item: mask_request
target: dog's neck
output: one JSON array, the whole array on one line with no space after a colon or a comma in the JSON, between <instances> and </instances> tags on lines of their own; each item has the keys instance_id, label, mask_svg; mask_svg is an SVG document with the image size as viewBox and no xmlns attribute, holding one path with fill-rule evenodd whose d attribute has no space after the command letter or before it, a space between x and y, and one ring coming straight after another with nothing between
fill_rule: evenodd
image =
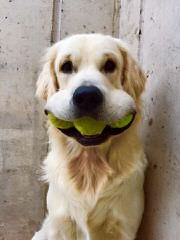
<instances>
[{"instance_id":1,"label":"dog's neck","mask_svg":"<svg viewBox=\"0 0 180 240\"><path fill-rule=\"evenodd\" d=\"M69 175L71 179L74 183L79 191L89 193L96 193L101 186L105 183L108 177L112 174L112 170L105 158L99 154L96 148L90 148L88 149L83 149L79 155L71 160L69 163L68 167L69 171Z\"/></svg>"}]
</instances>

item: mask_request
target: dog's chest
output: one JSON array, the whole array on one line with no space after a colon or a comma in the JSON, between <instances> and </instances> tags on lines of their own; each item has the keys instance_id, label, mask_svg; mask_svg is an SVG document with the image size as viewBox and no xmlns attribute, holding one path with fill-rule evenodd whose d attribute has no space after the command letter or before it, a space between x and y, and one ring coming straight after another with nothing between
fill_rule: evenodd
<instances>
[{"instance_id":1,"label":"dog's chest","mask_svg":"<svg viewBox=\"0 0 180 240\"><path fill-rule=\"evenodd\" d=\"M111 180L107 180L105 184L98 189L98 191L94 193L86 192L77 192L77 190L71 189L71 190L68 195L66 191L66 195L64 199L68 207L68 210L71 217L75 220L78 225L82 227L87 228L87 225L94 219L98 220L106 218L106 214L113 208L113 206L121 192L121 185L122 181L120 177L119 176Z\"/></svg>"},{"instance_id":2,"label":"dog's chest","mask_svg":"<svg viewBox=\"0 0 180 240\"><path fill-rule=\"evenodd\" d=\"M93 149L88 150L80 152L82 153L76 158L72 159L66 169L65 179L62 179L63 184L63 194L60 196L64 195L64 204L66 204L71 216L78 222L82 224L82 220L85 224L87 222L89 217L95 214L95 215L103 213L108 207L113 204L113 201L119 193L120 187L122 180L121 176L119 175L112 174L113 172L107 161L101 156ZM61 176L63 177L63 173Z\"/></svg>"}]
</instances>

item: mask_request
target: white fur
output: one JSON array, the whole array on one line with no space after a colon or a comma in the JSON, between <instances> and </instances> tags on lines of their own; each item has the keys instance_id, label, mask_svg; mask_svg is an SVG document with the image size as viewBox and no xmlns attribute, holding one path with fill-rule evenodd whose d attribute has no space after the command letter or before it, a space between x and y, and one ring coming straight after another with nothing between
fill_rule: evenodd
<instances>
[{"instance_id":1,"label":"white fur","mask_svg":"<svg viewBox=\"0 0 180 240\"><path fill-rule=\"evenodd\" d=\"M139 97L143 89L144 84L135 72L133 64L133 68L127 61L127 76L131 75L132 83L123 87L120 81L124 62L119 47L127 54L129 63L131 61L131 57L121 41L110 37L96 34L73 36L54 45L48 54L48 60L54 58L54 70L60 85L60 90L57 92L47 92L47 103L46 108L51 111L58 117L66 119L73 119L74 115L73 106L69 105L74 90L83 83L87 82L90 84L95 83L104 92L106 101L105 106L100 116L104 120L109 120L116 119L123 116L128 112L137 109L137 118L129 129L117 136L111 138L102 144L91 148L100 156L107 161L113 172L112 175L102 179L94 193L85 191L79 191L69 177L68 164L88 148L82 146L73 139L66 137L50 124L48 132L50 140L50 150L43 166L44 172L44 178L49 184L49 188L47 196L47 203L48 213L40 231L35 234L32 240L134 240L140 223L144 207L143 191L144 173L147 163L137 132L139 117L140 102ZM107 52L112 54L119 64L116 72L111 75L104 75L98 70L97 65L101 62L104 55ZM80 67L79 72L70 76L67 76L59 72L59 65L63 59L63 55L71 54ZM46 71L46 84L42 84L43 79L43 72L38 82L38 96L44 96L44 91L48 91L51 83L47 81L47 68ZM50 54L54 51L53 58ZM48 81L52 81L50 75ZM136 67L140 71L138 65Z\"/></svg>"}]
</instances>

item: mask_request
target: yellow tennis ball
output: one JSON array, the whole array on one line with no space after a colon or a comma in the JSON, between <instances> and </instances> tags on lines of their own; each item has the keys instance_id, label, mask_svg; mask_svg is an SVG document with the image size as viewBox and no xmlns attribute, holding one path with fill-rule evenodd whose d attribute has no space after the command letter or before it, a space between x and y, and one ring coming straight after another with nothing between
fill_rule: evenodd
<instances>
[{"instance_id":1,"label":"yellow tennis ball","mask_svg":"<svg viewBox=\"0 0 180 240\"><path fill-rule=\"evenodd\" d=\"M82 135L86 135L88 136L101 134L106 125L107 124L101 121L96 121L95 119L88 117L83 117L78 119L77 119L73 122L75 127Z\"/></svg>"},{"instance_id":2,"label":"yellow tennis ball","mask_svg":"<svg viewBox=\"0 0 180 240\"><path fill-rule=\"evenodd\" d=\"M126 126L131 122L133 118L133 114L129 113L131 114L129 114L113 123L110 124L110 127L115 128L122 128Z\"/></svg>"},{"instance_id":3,"label":"yellow tennis ball","mask_svg":"<svg viewBox=\"0 0 180 240\"><path fill-rule=\"evenodd\" d=\"M48 117L52 124L57 128L63 129L67 129L73 127L73 123L69 121L61 120L56 117L51 113L49 111L48 116Z\"/></svg>"},{"instance_id":4,"label":"yellow tennis ball","mask_svg":"<svg viewBox=\"0 0 180 240\"><path fill-rule=\"evenodd\" d=\"M75 127L77 131L78 131L83 135L84 135L88 136L101 134L107 124L106 123L102 121L98 121L90 117L84 117L77 119L76 119L72 122L59 119L51 113L48 113L48 118L51 122L56 128L64 129L68 129L72 127ZM133 114L129 114L115 122L108 124L111 128L122 128L126 126L131 122L133 118Z\"/></svg>"}]
</instances>

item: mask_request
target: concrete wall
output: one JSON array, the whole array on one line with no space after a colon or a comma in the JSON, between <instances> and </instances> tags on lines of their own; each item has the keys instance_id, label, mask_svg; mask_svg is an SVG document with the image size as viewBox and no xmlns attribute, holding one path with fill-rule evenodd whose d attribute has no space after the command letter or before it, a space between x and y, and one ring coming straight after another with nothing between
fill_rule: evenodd
<instances>
[{"instance_id":1,"label":"concrete wall","mask_svg":"<svg viewBox=\"0 0 180 240\"><path fill-rule=\"evenodd\" d=\"M180 110L179 106L180 100L180 39L180 4L178 0L171 1L165 0L143 0L131 1L121 0L120 25L120 36L132 46L134 54L139 57L140 61L143 66L147 76L147 84L146 91L144 95L144 108L145 106L144 119L143 136L145 148L149 162L145 187L146 199L146 207L144 217L138 239L141 240L171 240L176 240L180 239L180 127L179 123L180 119Z\"/></svg>"},{"instance_id":2,"label":"concrete wall","mask_svg":"<svg viewBox=\"0 0 180 240\"><path fill-rule=\"evenodd\" d=\"M176 240L180 239L180 106L180 29L180 1L158 0L149 0L143 2L143 8L141 24L142 37L140 44L140 58L148 77L147 90L145 96L145 110L144 131L145 147L150 164L147 175L146 192L146 209L143 223L141 240L146 236L146 240Z\"/></svg>"},{"instance_id":3,"label":"concrete wall","mask_svg":"<svg viewBox=\"0 0 180 240\"><path fill-rule=\"evenodd\" d=\"M30 239L32 232L36 228L44 214L44 205L42 184L38 181L40 160L45 156L47 145L46 133L42 125L43 119L39 103L37 103L34 97L36 80L40 57L42 55L43 49L50 45L51 37L52 1L46 0L38 0L34 1L24 0L1 0L0 3L0 240L19 240Z\"/></svg>"},{"instance_id":4,"label":"concrete wall","mask_svg":"<svg viewBox=\"0 0 180 240\"><path fill-rule=\"evenodd\" d=\"M179 101L180 86L179 82L180 70L180 50L179 46L180 40L180 5L178 0L171 1L165 0L111 0L91 0L87 1L81 0L56 0L52 1L44 0L29 1L25 0L1 0L0 19L0 146L0 240L29 239L32 232L39 224L44 214L44 189L38 180L39 172L39 164L47 152L47 142L41 105L34 99L35 83L37 77L38 63L44 48L61 38L74 33L89 32L101 32L115 36L119 36L128 42L132 49L135 56L138 56L146 72L148 78L146 91L144 95L144 104L145 108L144 117L143 139L150 164L148 169L145 189L146 193L146 209L142 225L139 234L138 240L178 240L180 235L180 195L180 167L179 163L180 143L180 128L178 124L180 118Z\"/></svg>"}]
</instances>

